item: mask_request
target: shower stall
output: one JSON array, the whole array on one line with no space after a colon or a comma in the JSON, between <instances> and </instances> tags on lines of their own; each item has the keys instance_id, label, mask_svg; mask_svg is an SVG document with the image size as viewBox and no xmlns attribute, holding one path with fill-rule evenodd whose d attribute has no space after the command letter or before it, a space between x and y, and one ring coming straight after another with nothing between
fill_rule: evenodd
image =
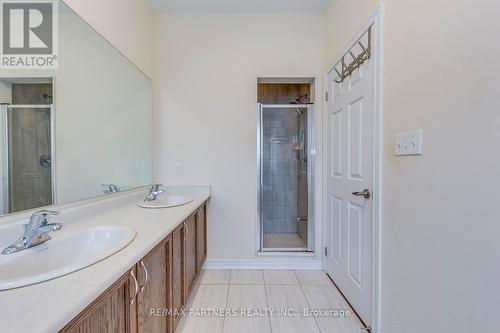
<instances>
[{"instance_id":1,"label":"shower stall","mask_svg":"<svg viewBox=\"0 0 500 333\"><path fill-rule=\"evenodd\" d=\"M260 252L279 251L313 251L314 235L313 196L314 172L314 113L312 104L258 104L258 149L258 207L260 223Z\"/></svg>"}]
</instances>

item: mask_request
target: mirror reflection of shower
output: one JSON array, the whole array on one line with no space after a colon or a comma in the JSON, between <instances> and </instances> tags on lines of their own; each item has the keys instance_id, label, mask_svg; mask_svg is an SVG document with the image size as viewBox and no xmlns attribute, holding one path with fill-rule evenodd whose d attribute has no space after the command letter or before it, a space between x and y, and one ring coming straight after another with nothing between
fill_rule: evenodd
<instances>
[{"instance_id":1,"label":"mirror reflection of shower","mask_svg":"<svg viewBox=\"0 0 500 333\"><path fill-rule=\"evenodd\" d=\"M27 78L0 78L0 85L2 89L0 112L0 153L3 162L0 171L2 182L2 190L0 194L0 214L6 214L50 205L54 203L53 152L53 131L52 127L53 113L52 101L53 89L53 83L51 78Z\"/></svg>"}]
</instances>

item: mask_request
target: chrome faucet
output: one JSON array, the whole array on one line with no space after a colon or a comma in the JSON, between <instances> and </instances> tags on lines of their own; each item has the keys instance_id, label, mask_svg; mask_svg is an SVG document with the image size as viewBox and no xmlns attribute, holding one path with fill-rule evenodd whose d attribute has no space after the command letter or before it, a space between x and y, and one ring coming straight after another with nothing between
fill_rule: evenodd
<instances>
[{"instance_id":1,"label":"chrome faucet","mask_svg":"<svg viewBox=\"0 0 500 333\"><path fill-rule=\"evenodd\" d=\"M108 188L104 190L103 193L109 194L116 193L120 191L120 189L117 185L113 184L101 184L101 187Z\"/></svg>"},{"instance_id":2,"label":"chrome faucet","mask_svg":"<svg viewBox=\"0 0 500 333\"><path fill-rule=\"evenodd\" d=\"M30 222L25 226L25 230L23 236L2 251L2 254L12 254L45 242L51 239L50 235L47 235L51 232L60 230L63 225L56 223L49 223L50 216L60 214L56 211L45 210L41 210L33 213L30 218Z\"/></svg>"},{"instance_id":3,"label":"chrome faucet","mask_svg":"<svg viewBox=\"0 0 500 333\"><path fill-rule=\"evenodd\" d=\"M162 184L153 184L150 188L147 197L143 200L146 201L155 201L158 195L164 193L164 190L159 189Z\"/></svg>"}]
</instances>

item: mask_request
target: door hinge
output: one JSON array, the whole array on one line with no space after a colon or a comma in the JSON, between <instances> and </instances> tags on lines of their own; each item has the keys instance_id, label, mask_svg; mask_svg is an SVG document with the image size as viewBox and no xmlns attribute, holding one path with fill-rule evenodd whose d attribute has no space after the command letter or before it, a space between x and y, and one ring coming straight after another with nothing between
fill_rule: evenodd
<instances>
[{"instance_id":1,"label":"door hinge","mask_svg":"<svg viewBox=\"0 0 500 333\"><path fill-rule=\"evenodd\" d=\"M325 95L325 100L328 101L329 99L328 93L326 90Z\"/></svg>"},{"instance_id":2,"label":"door hinge","mask_svg":"<svg viewBox=\"0 0 500 333\"><path fill-rule=\"evenodd\" d=\"M324 255L327 256L328 254L328 249L325 245L324 250Z\"/></svg>"}]
</instances>

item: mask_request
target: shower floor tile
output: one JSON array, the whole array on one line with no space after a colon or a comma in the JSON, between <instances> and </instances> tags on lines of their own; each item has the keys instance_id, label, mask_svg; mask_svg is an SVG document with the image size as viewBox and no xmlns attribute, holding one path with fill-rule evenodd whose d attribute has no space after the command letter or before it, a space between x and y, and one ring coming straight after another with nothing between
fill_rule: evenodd
<instances>
[{"instance_id":1,"label":"shower floor tile","mask_svg":"<svg viewBox=\"0 0 500 333\"><path fill-rule=\"evenodd\" d=\"M298 233L264 233L264 248L302 248L306 247L306 242L300 237Z\"/></svg>"}]
</instances>

